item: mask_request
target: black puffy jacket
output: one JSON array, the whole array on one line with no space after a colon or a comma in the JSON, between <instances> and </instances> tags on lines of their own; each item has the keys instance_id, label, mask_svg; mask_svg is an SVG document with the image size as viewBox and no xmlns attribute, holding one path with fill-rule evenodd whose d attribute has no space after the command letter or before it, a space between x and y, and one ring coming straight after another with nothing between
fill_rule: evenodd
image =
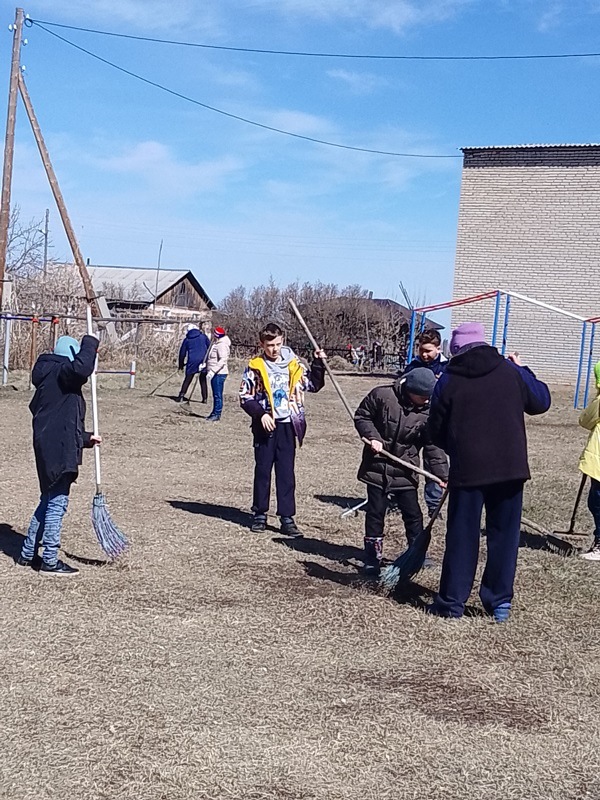
<instances>
[{"instance_id":1,"label":"black puffy jacket","mask_svg":"<svg viewBox=\"0 0 600 800\"><path fill-rule=\"evenodd\" d=\"M30 410L33 416L33 444L41 492L45 493L64 475L68 473L76 479L82 459L82 448L90 445L90 434L85 434L84 427L86 405L81 390L94 369L98 340L91 336L83 336L80 351L72 362L67 357L53 354L44 354L39 357L33 369L32 378L36 391L30 405Z\"/></svg>"},{"instance_id":2,"label":"black puffy jacket","mask_svg":"<svg viewBox=\"0 0 600 800\"><path fill-rule=\"evenodd\" d=\"M420 462L420 451L424 449L431 472L442 480L447 480L448 465L445 453L431 444L428 436L427 423L429 412L429 404L417 408L403 391L402 379L391 385L374 388L363 400L354 415L355 427L361 437L382 442L385 450L417 466ZM365 445L362 461L358 473L358 479L366 483L380 487L387 491L395 491L418 486L417 474L394 463L382 456L374 453L370 446Z\"/></svg>"}]
</instances>

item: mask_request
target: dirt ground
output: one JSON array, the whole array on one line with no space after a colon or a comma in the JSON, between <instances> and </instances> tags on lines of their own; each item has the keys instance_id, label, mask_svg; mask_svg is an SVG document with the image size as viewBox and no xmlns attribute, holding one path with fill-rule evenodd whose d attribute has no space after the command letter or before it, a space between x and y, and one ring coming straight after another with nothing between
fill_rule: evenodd
<instances>
[{"instance_id":1,"label":"dirt ground","mask_svg":"<svg viewBox=\"0 0 600 800\"><path fill-rule=\"evenodd\" d=\"M274 523L265 535L248 531L253 453L247 418L236 405L237 375L228 378L225 414L218 425L204 422L205 406L177 407L167 396L146 397L158 378L140 375L134 391L100 382L106 490L112 515L131 538L131 551L119 564L105 565L88 520L94 487L89 453L73 495L63 534L64 558L82 569L77 579L52 580L13 564L37 498L26 389L1 391L0 538L0 718L1 724L0 797L15 800L160 800L409 800L570 800L600 797L598 750L600 739L599 565L541 550L539 537L524 537L517 582L514 617L502 627L483 617L476 593L471 599L471 615L458 622L430 618L421 611L437 586L439 568L421 573L412 594L392 600L365 589L352 563L360 553L364 517L339 519L346 504L365 496L355 477L361 448L331 386L309 399L309 434L297 462L299 521L307 537L298 541L282 540ZM552 527L566 527L579 479L575 464L585 438L565 393L558 394L552 411L529 425L533 480L527 488L526 515ZM339 379L355 404L376 383L370 378L345 376ZM393 558L404 548L400 520L391 515L385 555ZM443 526L439 524L433 546L434 556L442 553ZM592 527L583 507L579 527Z\"/></svg>"}]
</instances>

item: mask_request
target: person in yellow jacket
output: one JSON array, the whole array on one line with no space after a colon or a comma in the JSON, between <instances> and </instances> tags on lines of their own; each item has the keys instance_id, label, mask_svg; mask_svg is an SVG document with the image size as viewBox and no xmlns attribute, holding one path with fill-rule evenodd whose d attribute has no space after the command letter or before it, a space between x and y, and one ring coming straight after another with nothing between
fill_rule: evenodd
<instances>
[{"instance_id":1,"label":"person in yellow jacket","mask_svg":"<svg viewBox=\"0 0 600 800\"><path fill-rule=\"evenodd\" d=\"M595 366L595 375L598 392L597 396L582 413L579 419L579 424L590 432L588 441L579 462L579 469L591 478L591 485L588 500L588 507L593 517L595 526L594 535L594 541L590 550L580 557L590 561L600 561L600 361Z\"/></svg>"},{"instance_id":2,"label":"person in yellow jacket","mask_svg":"<svg viewBox=\"0 0 600 800\"><path fill-rule=\"evenodd\" d=\"M265 531L270 499L271 477L274 467L277 499L277 514L280 518L282 534L292 537L303 536L295 522L295 459L296 443L302 444L306 427L304 412L304 392L319 392L324 384L324 363L325 353L321 350L315 352L312 366L307 370L290 348L283 345L283 330L275 323L268 323L259 334L261 354L251 359L243 375L239 394L241 407L251 418L255 458L252 531L257 533Z\"/></svg>"}]
</instances>

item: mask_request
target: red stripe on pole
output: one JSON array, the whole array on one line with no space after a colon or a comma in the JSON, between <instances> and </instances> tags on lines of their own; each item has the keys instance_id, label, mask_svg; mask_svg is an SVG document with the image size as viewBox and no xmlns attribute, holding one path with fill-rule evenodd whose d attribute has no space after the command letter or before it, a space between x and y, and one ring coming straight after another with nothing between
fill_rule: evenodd
<instances>
[{"instance_id":1,"label":"red stripe on pole","mask_svg":"<svg viewBox=\"0 0 600 800\"><path fill-rule=\"evenodd\" d=\"M412 309L416 312L428 312L468 304L496 296L497 290L492 291L469 297L455 300L444 303Z\"/></svg>"}]
</instances>

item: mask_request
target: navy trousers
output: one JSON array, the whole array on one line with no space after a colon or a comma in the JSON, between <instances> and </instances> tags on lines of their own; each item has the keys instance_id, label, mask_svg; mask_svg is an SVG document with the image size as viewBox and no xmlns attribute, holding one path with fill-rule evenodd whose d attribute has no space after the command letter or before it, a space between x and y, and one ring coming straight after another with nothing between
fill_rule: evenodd
<instances>
[{"instance_id":1,"label":"navy trousers","mask_svg":"<svg viewBox=\"0 0 600 800\"><path fill-rule=\"evenodd\" d=\"M295 462L296 440L291 422L276 422L275 430L270 434L257 431L254 441L255 467L254 476L253 505L252 509L255 514L266 514L270 503L271 477L274 466L275 472L276 493L277 501L277 515L281 517L292 517L296 514L295 499Z\"/></svg>"},{"instance_id":2,"label":"navy trousers","mask_svg":"<svg viewBox=\"0 0 600 800\"><path fill-rule=\"evenodd\" d=\"M442 616L461 617L473 586L478 560L482 511L485 506L486 516L487 560L480 587L480 597L485 610L490 613L501 604L512 601L519 543L523 493L523 481L511 481L487 486L451 490L449 496L446 548L443 562L439 592L434 603L434 611Z\"/></svg>"}]
</instances>

